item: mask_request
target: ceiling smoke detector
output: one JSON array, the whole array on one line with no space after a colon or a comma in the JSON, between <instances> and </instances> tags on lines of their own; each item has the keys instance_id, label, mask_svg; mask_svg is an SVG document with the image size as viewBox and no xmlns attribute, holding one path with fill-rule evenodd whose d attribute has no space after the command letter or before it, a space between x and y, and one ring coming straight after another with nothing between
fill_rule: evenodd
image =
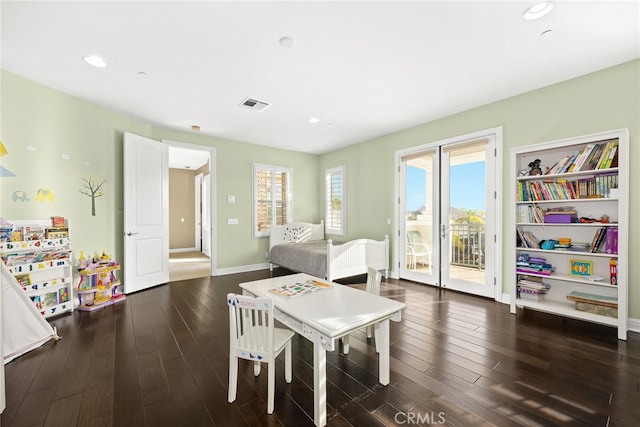
<instances>
[{"instance_id":1,"label":"ceiling smoke detector","mask_svg":"<svg viewBox=\"0 0 640 427\"><path fill-rule=\"evenodd\" d=\"M243 107L256 111L262 112L272 104L250 98L246 98L240 105Z\"/></svg>"}]
</instances>

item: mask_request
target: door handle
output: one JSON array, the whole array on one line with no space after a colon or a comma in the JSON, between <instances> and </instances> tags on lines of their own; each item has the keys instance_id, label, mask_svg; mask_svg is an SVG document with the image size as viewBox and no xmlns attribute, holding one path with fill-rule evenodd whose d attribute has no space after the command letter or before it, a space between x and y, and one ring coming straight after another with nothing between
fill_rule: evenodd
<instances>
[{"instance_id":1,"label":"door handle","mask_svg":"<svg viewBox=\"0 0 640 427\"><path fill-rule=\"evenodd\" d=\"M127 236L131 236L133 235L140 234L136 232L132 232L130 231L126 233Z\"/></svg>"},{"instance_id":2,"label":"door handle","mask_svg":"<svg viewBox=\"0 0 640 427\"><path fill-rule=\"evenodd\" d=\"M446 236L446 226L447 228L446 224L441 224L441 237L443 240Z\"/></svg>"}]
</instances>

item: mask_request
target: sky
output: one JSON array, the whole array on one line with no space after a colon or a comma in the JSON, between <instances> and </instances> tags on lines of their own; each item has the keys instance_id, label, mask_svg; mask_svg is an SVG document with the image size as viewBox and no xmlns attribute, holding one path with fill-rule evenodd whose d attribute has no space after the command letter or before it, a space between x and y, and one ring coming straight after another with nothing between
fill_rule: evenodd
<instances>
[{"instance_id":1,"label":"sky","mask_svg":"<svg viewBox=\"0 0 640 427\"><path fill-rule=\"evenodd\" d=\"M473 210L486 210L485 189L485 162L475 162L451 167L450 176L450 207L461 208L465 208ZM411 211L417 209L422 206L426 206L425 193L425 170L409 166L407 168L407 210Z\"/></svg>"}]
</instances>

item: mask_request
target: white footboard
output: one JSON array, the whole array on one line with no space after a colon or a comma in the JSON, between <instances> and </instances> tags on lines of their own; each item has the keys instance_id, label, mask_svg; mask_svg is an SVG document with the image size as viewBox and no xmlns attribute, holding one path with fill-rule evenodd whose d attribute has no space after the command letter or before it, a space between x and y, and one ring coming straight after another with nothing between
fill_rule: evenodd
<instances>
[{"instance_id":1,"label":"white footboard","mask_svg":"<svg viewBox=\"0 0 640 427\"><path fill-rule=\"evenodd\" d=\"M378 270L382 271L386 278L388 274L389 250L389 243L388 236L385 236L384 240L378 241L367 239L356 239L337 246L333 246L332 241L328 239L327 246L327 280L332 281L337 279L359 275L367 273L367 267L370 266Z\"/></svg>"}]
</instances>

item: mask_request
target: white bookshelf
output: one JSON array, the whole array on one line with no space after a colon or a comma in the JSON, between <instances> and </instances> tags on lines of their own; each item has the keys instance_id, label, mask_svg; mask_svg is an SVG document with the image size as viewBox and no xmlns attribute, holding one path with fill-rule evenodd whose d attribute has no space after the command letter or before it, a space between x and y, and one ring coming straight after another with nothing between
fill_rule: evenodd
<instances>
[{"instance_id":1,"label":"white bookshelf","mask_svg":"<svg viewBox=\"0 0 640 427\"><path fill-rule=\"evenodd\" d=\"M543 258L555 268L551 275L518 273L517 268L513 271L511 291L511 313L516 313L518 308L535 310L615 327L619 339L626 340L628 329L628 135L627 128L511 149L512 192L515 196L514 209L514 256L516 260L522 253ZM606 253L603 245L597 253L574 250L570 248L554 249L525 248L518 244L518 229L532 234L537 242L569 237L572 243L591 243L597 231L603 227L617 229L617 253ZM545 174L546 168L551 168L564 158L581 151L590 144L602 144L604 154L607 141L617 141L617 162L611 166L594 169ZM604 214L609 221L586 223L550 223L538 222L526 216L527 206L534 206L541 210L575 208L577 218L591 218L600 221ZM617 317L577 309L574 301L566 298L573 291L608 297L617 298ZM518 291L518 280L523 275L543 277L543 281L551 288L541 301L520 298ZM590 277L571 274L570 263L571 259L591 263L592 269ZM558 186L570 186L575 190L580 185L588 186L592 184L596 194L582 195L578 198L570 191L557 190ZM529 164L538 159L542 162L543 175L528 175ZM617 262L617 284L611 285L609 265L612 259ZM617 183L617 191L611 192L607 190L609 181ZM593 281L594 276L600 276L603 280Z\"/></svg>"},{"instance_id":2,"label":"white bookshelf","mask_svg":"<svg viewBox=\"0 0 640 427\"><path fill-rule=\"evenodd\" d=\"M30 261L6 262L8 270L18 281L24 292L31 300L43 317L48 318L74 310L73 293L73 267L71 241L68 237L47 239L43 237L42 239L4 242L0 242L0 255L5 259L14 257L19 260L23 258L38 258ZM15 229L27 226L37 226L46 228L51 226L51 220L9 220Z\"/></svg>"}]
</instances>

